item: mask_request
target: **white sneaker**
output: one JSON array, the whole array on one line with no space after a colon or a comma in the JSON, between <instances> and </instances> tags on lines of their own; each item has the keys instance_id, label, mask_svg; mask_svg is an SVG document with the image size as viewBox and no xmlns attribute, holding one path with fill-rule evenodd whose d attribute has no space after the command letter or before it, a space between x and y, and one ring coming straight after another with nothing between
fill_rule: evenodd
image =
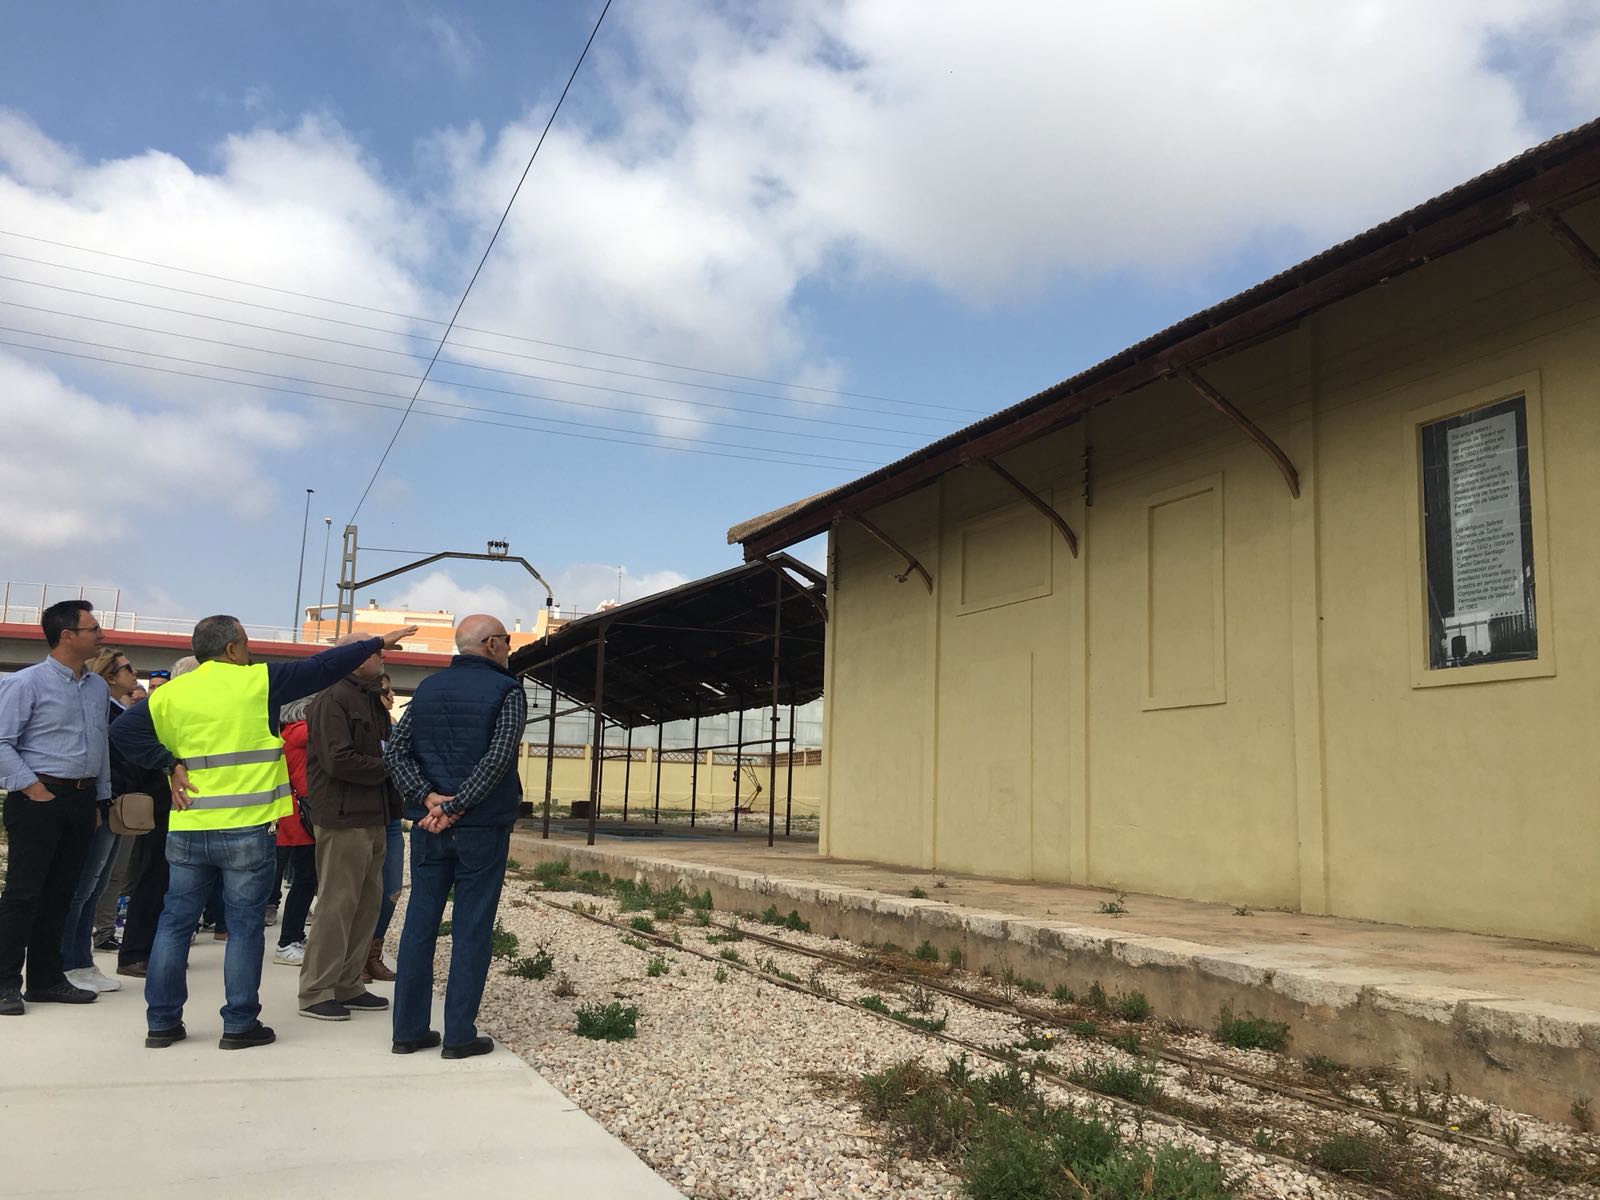
<instances>
[{"instance_id":1,"label":"white sneaker","mask_svg":"<svg viewBox=\"0 0 1600 1200\"><path fill-rule=\"evenodd\" d=\"M104 975L97 967L89 967L66 972L67 980L77 987L98 993L117 991L122 988L120 982Z\"/></svg>"},{"instance_id":2,"label":"white sneaker","mask_svg":"<svg viewBox=\"0 0 1600 1200\"><path fill-rule=\"evenodd\" d=\"M268 905L265 911L265 915L264 922L266 926L273 926L278 923L279 915L279 907L276 905Z\"/></svg>"},{"instance_id":3,"label":"white sneaker","mask_svg":"<svg viewBox=\"0 0 1600 1200\"><path fill-rule=\"evenodd\" d=\"M298 966L302 964L305 954L305 944L301 941L278 947L273 959L275 964Z\"/></svg>"}]
</instances>

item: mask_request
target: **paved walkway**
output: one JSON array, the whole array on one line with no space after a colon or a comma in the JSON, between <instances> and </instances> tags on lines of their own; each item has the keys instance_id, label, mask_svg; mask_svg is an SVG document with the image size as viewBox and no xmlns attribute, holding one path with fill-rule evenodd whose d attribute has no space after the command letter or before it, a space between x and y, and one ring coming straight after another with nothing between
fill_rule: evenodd
<instances>
[{"instance_id":1,"label":"paved walkway","mask_svg":"<svg viewBox=\"0 0 1600 1200\"><path fill-rule=\"evenodd\" d=\"M469 1061L443 1061L436 1052L393 1056L388 1013L355 1016L349 1023L317 1022L296 1015L297 969L266 963L263 978L263 1020L279 1033L273 1046L230 1052L219 1051L223 946L205 936L191 949L188 1040L163 1050L145 1049L142 981L123 979L124 991L102 995L92 1006L33 1005L23 1018L0 1018L0 1144L5 1145L0 1194L7 1197L340 1197L383 1198L526 1194L594 1200L668 1200L681 1195L512 1053L503 1049ZM100 954L101 970L112 970L114 955ZM372 989L387 996L392 984Z\"/></svg>"}]
</instances>

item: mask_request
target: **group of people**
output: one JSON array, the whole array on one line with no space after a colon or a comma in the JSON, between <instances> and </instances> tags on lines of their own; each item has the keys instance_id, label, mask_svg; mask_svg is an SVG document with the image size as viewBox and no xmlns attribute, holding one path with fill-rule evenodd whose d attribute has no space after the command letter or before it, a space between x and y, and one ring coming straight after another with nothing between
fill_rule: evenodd
<instances>
[{"instance_id":1,"label":"group of people","mask_svg":"<svg viewBox=\"0 0 1600 1200\"><path fill-rule=\"evenodd\" d=\"M277 1034L259 1019L266 926L282 915L275 962L299 967L298 1013L311 1019L346 1022L354 1013L391 1011L394 1053L441 1047L444 1058L472 1057L494 1049L475 1024L491 956L492 930L521 789L514 765L527 714L523 689L506 668L510 647L504 623L484 614L460 621L451 666L424 679L397 724L382 654L416 632L412 626L374 637L347 635L331 648L297 662L255 664L243 625L231 615L208 616L194 627L192 659L179 663L144 696L125 654L110 649L87 601L65 601L45 609L41 621L49 653L42 662L0 680L0 769L9 860L0 905L0 1015L24 1015L30 1003L86 1004L121 985L93 966L93 909L110 875L118 820L149 798L150 830L139 834L116 973L145 979L146 1047L164 1048L184 1039L189 947L209 903L220 901L225 937L221 1049L270 1045ZM437 934L453 892L452 947L442 1034L430 1027ZM394 973L384 963L381 949L404 879L402 817L410 822L411 892ZM366 985L393 980L393 1005ZM312 894L317 916L306 933Z\"/></svg>"}]
</instances>

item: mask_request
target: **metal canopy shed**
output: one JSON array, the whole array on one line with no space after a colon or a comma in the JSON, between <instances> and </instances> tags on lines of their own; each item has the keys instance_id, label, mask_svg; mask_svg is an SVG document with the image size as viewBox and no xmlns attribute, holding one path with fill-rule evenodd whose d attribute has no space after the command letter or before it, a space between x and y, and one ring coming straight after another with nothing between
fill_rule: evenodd
<instances>
[{"instance_id":1,"label":"metal canopy shed","mask_svg":"<svg viewBox=\"0 0 1600 1200\"><path fill-rule=\"evenodd\" d=\"M802 705L822 695L826 611L824 575L789 555L781 553L578 619L510 656L509 670L552 691L543 826L548 837L555 719L576 710L593 714L588 841L594 843L604 757L605 723L628 730L630 769L632 730L655 725L658 731L656 796L659 817L661 725L678 720L695 721L695 751L733 748L741 758L746 746L761 742L769 744L769 845L774 837L777 744L788 739L777 738L779 708ZM733 746L699 746L699 718L740 712L740 733ZM772 707L771 728L764 738L744 739L742 712L759 704ZM556 695L574 701L574 707L558 711ZM736 786L733 827L738 828L739 806Z\"/></svg>"}]
</instances>

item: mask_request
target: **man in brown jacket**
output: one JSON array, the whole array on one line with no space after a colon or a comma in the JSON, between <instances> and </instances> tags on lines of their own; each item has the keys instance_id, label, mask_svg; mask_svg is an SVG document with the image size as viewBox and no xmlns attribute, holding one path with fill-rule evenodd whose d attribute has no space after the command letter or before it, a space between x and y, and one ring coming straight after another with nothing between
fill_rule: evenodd
<instances>
[{"instance_id":1,"label":"man in brown jacket","mask_svg":"<svg viewBox=\"0 0 1600 1200\"><path fill-rule=\"evenodd\" d=\"M316 920L310 931L299 980L300 1015L322 1020L348 1020L352 1012L387 1010L389 1001L366 990L361 980L381 902L386 822L400 812L399 796L388 780L381 745L389 730L389 716L379 693L383 666L381 653L374 653L350 674L318 695L307 711L307 772L308 804L315 833L318 894ZM360 635L350 634L339 643L360 639Z\"/></svg>"}]
</instances>

